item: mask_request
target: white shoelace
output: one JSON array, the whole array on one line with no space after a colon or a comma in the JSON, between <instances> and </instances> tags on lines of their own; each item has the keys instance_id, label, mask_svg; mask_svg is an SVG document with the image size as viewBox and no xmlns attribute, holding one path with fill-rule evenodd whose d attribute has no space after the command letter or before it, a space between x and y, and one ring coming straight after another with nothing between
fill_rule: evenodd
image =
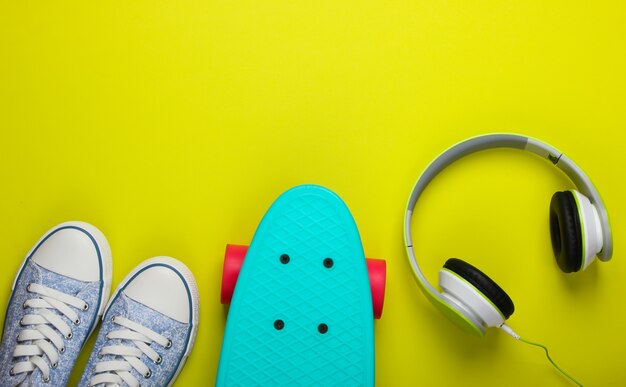
<instances>
[{"instance_id":1,"label":"white shoelace","mask_svg":"<svg viewBox=\"0 0 626 387\"><path fill-rule=\"evenodd\" d=\"M65 353L65 346L64 341L73 338L72 329L54 310L58 311L76 325L81 323L79 316L71 307L84 311L88 310L89 305L81 299L47 287L40 284L29 284L26 290L34 296L23 303L23 308L32 308L36 312L24 316L19 323L23 327L17 337L18 344L15 348L13 358L27 357L27 360L16 363L10 371L11 375L34 372L37 368L41 371L43 380L46 383L50 381L50 369L58 367L59 355ZM45 361L44 355L48 358Z\"/></svg>"},{"instance_id":2,"label":"white shoelace","mask_svg":"<svg viewBox=\"0 0 626 387\"><path fill-rule=\"evenodd\" d=\"M132 387L137 387L141 384L130 372L133 368L145 378L151 377L152 372L141 360L142 354L144 354L157 365L162 363L162 358L150 345L154 342L167 349L171 347L172 343L169 339L139 324L121 316L114 316L111 321L115 324L120 325L123 329L112 331L105 336L107 340L117 339L131 341L134 347L128 344L105 346L99 351L99 356L114 355L116 360L98 362L95 367L95 372L88 385L93 386L103 383L108 386L120 386L125 383Z\"/></svg>"}]
</instances>

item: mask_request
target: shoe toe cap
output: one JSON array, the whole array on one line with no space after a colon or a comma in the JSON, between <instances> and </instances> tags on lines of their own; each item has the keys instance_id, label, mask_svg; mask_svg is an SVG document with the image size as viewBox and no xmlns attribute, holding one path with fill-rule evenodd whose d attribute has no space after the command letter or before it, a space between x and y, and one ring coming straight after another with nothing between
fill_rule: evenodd
<instances>
[{"instance_id":1,"label":"shoe toe cap","mask_svg":"<svg viewBox=\"0 0 626 387\"><path fill-rule=\"evenodd\" d=\"M145 267L135 274L123 290L124 294L134 300L171 318L183 323L189 323L191 306L190 293L187 287L183 276L173 267L163 263L155 263Z\"/></svg>"},{"instance_id":2,"label":"shoe toe cap","mask_svg":"<svg viewBox=\"0 0 626 387\"><path fill-rule=\"evenodd\" d=\"M77 280L89 282L101 280L102 266L101 253L96 238L85 228L79 222L75 224L64 224L56 227L47 234L34 251L31 258L36 264L48 270Z\"/></svg>"}]
</instances>

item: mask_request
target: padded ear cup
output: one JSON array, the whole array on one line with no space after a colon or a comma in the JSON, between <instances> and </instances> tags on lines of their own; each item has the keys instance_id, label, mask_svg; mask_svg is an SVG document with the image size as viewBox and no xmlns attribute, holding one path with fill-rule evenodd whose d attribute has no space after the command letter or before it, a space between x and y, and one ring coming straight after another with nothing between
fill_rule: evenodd
<instances>
[{"instance_id":1,"label":"padded ear cup","mask_svg":"<svg viewBox=\"0 0 626 387\"><path fill-rule=\"evenodd\" d=\"M580 216L574 195L571 191L564 191L562 192L556 192L552 197L550 205L550 227L553 250L557 263L563 272L567 273L579 271L583 263L583 240Z\"/></svg>"},{"instance_id":2,"label":"padded ear cup","mask_svg":"<svg viewBox=\"0 0 626 387\"><path fill-rule=\"evenodd\" d=\"M456 258L451 258L446 261L443 267L455 273L468 282L488 298L504 316L507 320L513 313L515 308L512 300L504 290L485 274L478 269L466 262Z\"/></svg>"}]
</instances>

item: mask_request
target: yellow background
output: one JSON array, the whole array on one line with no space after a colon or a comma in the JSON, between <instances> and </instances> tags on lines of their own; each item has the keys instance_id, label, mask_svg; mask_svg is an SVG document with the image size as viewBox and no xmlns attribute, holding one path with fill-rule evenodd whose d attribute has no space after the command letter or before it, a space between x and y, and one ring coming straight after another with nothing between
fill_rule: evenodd
<instances>
[{"instance_id":1,"label":"yellow background","mask_svg":"<svg viewBox=\"0 0 626 387\"><path fill-rule=\"evenodd\" d=\"M279 193L300 183L319 183L336 191L348 204L358 224L367 256L387 258L388 284L384 318L376 323L376 375L378 386L441 385L569 385L548 363L542 352L491 329L483 340L470 337L446 321L417 290L402 245L402 222L407 197L420 171L442 150L466 137L493 131L519 132L542 139L564 151L590 175L609 207L615 242L614 261L594 264L583 274L562 275L551 254L547 217L551 193L572 187L570 182L546 162L526 153L503 150L483 152L452 166L435 181L418 204L420 216L414 221L416 250L427 276L436 284L437 271L449 256L466 258L496 279L517 304L509 324L526 338L548 344L556 361L584 382L595 386L626 384L623 367L626 339L624 229L624 131L626 124L626 6L621 1L600 1L582 5L567 1L210 1L154 1L64 2L3 1L0 7L0 258L0 311L5 309L13 277L26 252L48 228L71 218L91 222L107 235L114 255L114 287L138 262L155 255L171 255L184 261L193 271L200 286L201 316L196 345L177 385L209 385L214 383L226 313L218 301L224 244L249 242L262 215ZM89 341L71 381L76 382L93 341Z\"/></svg>"}]
</instances>

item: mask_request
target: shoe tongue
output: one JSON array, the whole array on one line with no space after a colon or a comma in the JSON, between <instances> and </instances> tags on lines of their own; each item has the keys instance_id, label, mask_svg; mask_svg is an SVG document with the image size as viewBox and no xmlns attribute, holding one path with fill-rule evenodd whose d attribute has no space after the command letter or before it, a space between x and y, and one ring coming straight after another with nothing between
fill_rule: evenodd
<instances>
[{"instance_id":1,"label":"shoe tongue","mask_svg":"<svg viewBox=\"0 0 626 387\"><path fill-rule=\"evenodd\" d=\"M132 298L127 296L126 294L122 294L122 296L125 301L124 312L120 315L122 315L133 322L147 328L152 329L154 324L160 321L167 321L174 324L179 324L181 323L164 315L159 311ZM122 328L118 325L115 329L125 329L127 328Z\"/></svg>"},{"instance_id":2,"label":"shoe tongue","mask_svg":"<svg viewBox=\"0 0 626 387\"><path fill-rule=\"evenodd\" d=\"M80 281L52 271L36 263L33 263L40 276L39 281L40 284L50 288L75 297L80 293L88 288L91 284L91 283Z\"/></svg>"},{"instance_id":3,"label":"shoe tongue","mask_svg":"<svg viewBox=\"0 0 626 387\"><path fill-rule=\"evenodd\" d=\"M31 377L27 377L21 382L16 386L21 387L29 387L34 385L31 381ZM32 374L31 375L32 377Z\"/></svg>"},{"instance_id":4,"label":"shoe tongue","mask_svg":"<svg viewBox=\"0 0 626 387\"><path fill-rule=\"evenodd\" d=\"M36 370L29 373L22 374L23 379L14 386L19 387L28 387L35 386L38 384L34 381L36 377L41 378L42 376L39 370L37 368Z\"/></svg>"}]
</instances>

